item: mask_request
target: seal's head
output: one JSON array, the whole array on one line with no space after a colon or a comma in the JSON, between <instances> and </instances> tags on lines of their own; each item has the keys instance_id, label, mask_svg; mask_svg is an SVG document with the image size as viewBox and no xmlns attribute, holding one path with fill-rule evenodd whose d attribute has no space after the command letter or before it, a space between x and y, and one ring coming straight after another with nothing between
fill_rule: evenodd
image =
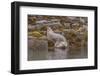
<instances>
[{"instance_id":1,"label":"seal's head","mask_svg":"<svg viewBox=\"0 0 100 76\"><path fill-rule=\"evenodd\" d=\"M54 31L50 28L52 27L47 27L47 32L52 32Z\"/></svg>"}]
</instances>

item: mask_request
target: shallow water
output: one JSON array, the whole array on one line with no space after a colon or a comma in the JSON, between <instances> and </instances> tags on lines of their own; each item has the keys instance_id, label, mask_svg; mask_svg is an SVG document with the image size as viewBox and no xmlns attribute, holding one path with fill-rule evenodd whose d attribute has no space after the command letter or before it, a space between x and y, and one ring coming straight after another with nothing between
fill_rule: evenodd
<instances>
[{"instance_id":1,"label":"shallow water","mask_svg":"<svg viewBox=\"0 0 100 76\"><path fill-rule=\"evenodd\" d=\"M64 59L74 59L87 58L88 56L88 52L87 47L82 47L82 46L79 48L73 48L73 49L68 47L66 48L53 48L49 49L48 46L48 42L44 40L35 40L29 39L28 42L28 59L29 61L34 60L49 60Z\"/></svg>"},{"instance_id":2,"label":"shallow water","mask_svg":"<svg viewBox=\"0 0 100 76\"><path fill-rule=\"evenodd\" d=\"M33 49L29 50L28 51L28 60L50 60L63 59L74 59L87 58L88 57L87 54L87 48L85 47L80 48L82 49L73 49L73 50L68 48L64 49L56 48L49 50L31 50Z\"/></svg>"}]
</instances>

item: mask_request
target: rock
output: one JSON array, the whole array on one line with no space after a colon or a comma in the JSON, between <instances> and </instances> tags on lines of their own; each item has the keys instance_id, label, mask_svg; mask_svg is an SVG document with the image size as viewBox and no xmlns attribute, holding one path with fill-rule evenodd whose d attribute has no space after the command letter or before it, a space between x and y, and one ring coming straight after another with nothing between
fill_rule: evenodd
<instances>
[{"instance_id":1,"label":"rock","mask_svg":"<svg viewBox=\"0 0 100 76\"><path fill-rule=\"evenodd\" d=\"M37 38L44 36L37 31L33 31L35 32L32 32L32 36L34 37L38 37Z\"/></svg>"},{"instance_id":2,"label":"rock","mask_svg":"<svg viewBox=\"0 0 100 76\"><path fill-rule=\"evenodd\" d=\"M70 23L64 23L64 27L67 29L71 28L70 27Z\"/></svg>"}]
</instances>

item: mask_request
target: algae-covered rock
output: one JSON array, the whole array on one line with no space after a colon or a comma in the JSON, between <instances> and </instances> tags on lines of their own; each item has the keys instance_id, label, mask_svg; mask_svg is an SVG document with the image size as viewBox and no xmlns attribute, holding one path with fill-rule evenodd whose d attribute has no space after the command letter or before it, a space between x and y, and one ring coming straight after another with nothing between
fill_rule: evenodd
<instances>
[{"instance_id":1,"label":"algae-covered rock","mask_svg":"<svg viewBox=\"0 0 100 76\"><path fill-rule=\"evenodd\" d=\"M33 31L35 32L29 32L28 34L34 37L38 37L37 38L44 36L42 34L37 31Z\"/></svg>"}]
</instances>

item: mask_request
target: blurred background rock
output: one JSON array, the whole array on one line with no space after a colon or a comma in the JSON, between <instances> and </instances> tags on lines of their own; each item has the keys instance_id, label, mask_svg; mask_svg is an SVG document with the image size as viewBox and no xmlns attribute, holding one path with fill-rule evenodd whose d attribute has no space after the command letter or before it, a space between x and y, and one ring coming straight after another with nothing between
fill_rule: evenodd
<instances>
[{"instance_id":1,"label":"blurred background rock","mask_svg":"<svg viewBox=\"0 0 100 76\"><path fill-rule=\"evenodd\" d=\"M68 42L69 46L68 44L69 48L81 48L81 46L83 46L87 47L88 33L88 29L87 31L88 27L88 18L86 17L82 17L66 16L54 16L38 15L28 15L28 38L34 38L32 39L36 38L44 40L48 40L46 38L46 31L48 26L52 28L54 32L64 35L64 36ZM52 42L48 41L48 47L53 47L54 45Z\"/></svg>"}]
</instances>

